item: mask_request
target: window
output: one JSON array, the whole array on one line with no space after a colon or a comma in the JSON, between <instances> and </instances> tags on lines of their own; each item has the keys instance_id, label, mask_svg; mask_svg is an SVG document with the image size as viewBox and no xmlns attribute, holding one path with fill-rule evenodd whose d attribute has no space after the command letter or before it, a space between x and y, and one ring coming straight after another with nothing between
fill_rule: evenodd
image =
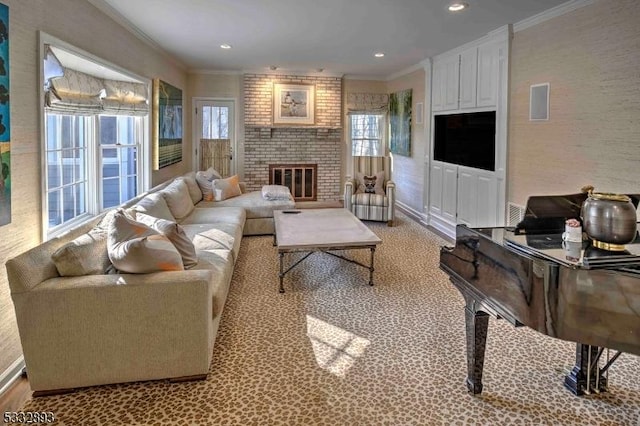
<instances>
[{"instance_id":1,"label":"window","mask_svg":"<svg viewBox=\"0 0 640 426\"><path fill-rule=\"evenodd\" d=\"M203 106L202 110L203 114L202 121L203 124L202 129L202 137L206 139L229 139L229 128L228 124L229 120L229 107Z\"/></svg>"},{"instance_id":2,"label":"window","mask_svg":"<svg viewBox=\"0 0 640 426\"><path fill-rule=\"evenodd\" d=\"M149 145L149 82L74 48L41 32L43 57L42 68L44 79L41 93L44 99L43 126L44 130L43 153L43 238L49 239L103 211L132 199L148 187L151 160Z\"/></svg>"},{"instance_id":3,"label":"window","mask_svg":"<svg viewBox=\"0 0 640 426\"><path fill-rule=\"evenodd\" d=\"M82 215L87 212L86 194L87 190L87 166L86 159L87 155L88 121L86 117L51 114L47 114L46 127L47 189L48 211L48 222L50 227L54 227Z\"/></svg>"},{"instance_id":4,"label":"window","mask_svg":"<svg viewBox=\"0 0 640 426\"><path fill-rule=\"evenodd\" d=\"M57 227L91 212L96 213L104 209L116 206L136 196L140 185L140 165L138 159L139 146L141 146L143 123L142 117L101 115L97 116L65 115L46 112L46 140L48 223L50 233L55 231ZM91 162L94 157L98 163ZM91 167L95 163L99 167Z\"/></svg>"},{"instance_id":5,"label":"window","mask_svg":"<svg viewBox=\"0 0 640 426\"><path fill-rule=\"evenodd\" d=\"M138 192L138 177L137 144L140 139L141 125L141 119L129 116L99 116L99 136L101 152L102 186L102 209L116 206L136 196Z\"/></svg>"},{"instance_id":6,"label":"window","mask_svg":"<svg viewBox=\"0 0 640 426\"><path fill-rule=\"evenodd\" d=\"M384 119L384 115L364 114L355 114L351 116L351 130L352 156L379 156L384 155L384 141L383 137Z\"/></svg>"}]
</instances>

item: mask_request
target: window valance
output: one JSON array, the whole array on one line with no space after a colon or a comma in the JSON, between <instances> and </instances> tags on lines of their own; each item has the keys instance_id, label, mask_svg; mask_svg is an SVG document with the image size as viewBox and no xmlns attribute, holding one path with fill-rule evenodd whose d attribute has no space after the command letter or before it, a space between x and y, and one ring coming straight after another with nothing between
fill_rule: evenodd
<instances>
[{"instance_id":1,"label":"window valance","mask_svg":"<svg viewBox=\"0 0 640 426\"><path fill-rule=\"evenodd\" d=\"M146 115L149 111L148 90L147 85L141 83L104 79L76 70L61 65L52 50L48 48L44 59L45 87L45 105L48 111L56 113L89 115L102 114Z\"/></svg>"},{"instance_id":2,"label":"window valance","mask_svg":"<svg viewBox=\"0 0 640 426\"><path fill-rule=\"evenodd\" d=\"M389 95L380 93L349 93L347 96L347 115L364 114L383 114L387 112L389 100Z\"/></svg>"}]
</instances>

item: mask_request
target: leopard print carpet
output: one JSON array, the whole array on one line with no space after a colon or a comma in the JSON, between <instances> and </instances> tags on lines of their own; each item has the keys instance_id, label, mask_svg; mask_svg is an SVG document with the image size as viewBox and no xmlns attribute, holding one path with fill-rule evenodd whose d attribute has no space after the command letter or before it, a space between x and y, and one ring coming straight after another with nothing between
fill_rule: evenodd
<instances>
[{"instance_id":1,"label":"leopard print carpet","mask_svg":"<svg viewBox=\"0 0 640 426\"><path fill-rule=\"evenodd\" d=\"M286 294L278 294L278 261L271 237L244 237L216 344L209 376L205 381L172 384L165 381L112 385L84 389L65 395L29 400L22 410L54 412L59 425L630 425L640 425L640 357L624 353L610 370L610 392L577 398L563 387L563 376L574 360L575 345L494 319L490 319L482 394L474 397L467 393L465 383L466 367L463 299L438 268L439 247L444 241L401 214L395 227L389 228L383 223L366 223L383 241L376 251L375 286L367 286L368 270L322 253L313 254L285 277ZM358 249L347 254L367 263L368 251Z\"/></svg>"}]
</instances>

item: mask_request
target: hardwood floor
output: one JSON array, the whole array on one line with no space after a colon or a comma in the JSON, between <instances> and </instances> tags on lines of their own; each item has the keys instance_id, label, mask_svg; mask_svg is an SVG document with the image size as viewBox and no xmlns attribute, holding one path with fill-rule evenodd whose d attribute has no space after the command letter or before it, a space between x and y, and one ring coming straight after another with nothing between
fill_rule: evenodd
<instances>
[{"instance_id":1,"label":"hardwood floor","mask_svg":"<svg viewBox=\"0 0 640 426\"><path fill-rule=\"evenodd\" d=\"M0 394L0 414L5 412L18 411L24 404L27 401L32 398L32 392L27 378L23 376L14 382L4 393Z\"/></svg>"}]
</instances>

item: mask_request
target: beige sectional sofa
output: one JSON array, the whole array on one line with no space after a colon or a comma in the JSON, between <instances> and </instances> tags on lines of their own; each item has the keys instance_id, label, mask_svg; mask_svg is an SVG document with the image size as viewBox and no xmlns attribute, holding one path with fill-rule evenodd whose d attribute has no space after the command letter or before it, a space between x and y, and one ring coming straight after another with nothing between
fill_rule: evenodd
<instances>
[{"instance_id":1,"label":"beige sectional sofa","mask_svg":"<svg viewBox=\"0 0 640 426\"><path fill-rule=\"evenodd\" d=\"M97 257L104 256L108 240L93 237L107 232L114 213L104 214L32 249L8 261L6 265L30 385L35 394L45 394L49 391L113 383L170 378L204 377L208 373L216 336L243 235L273 232L273 210L294 207L293 199L273 201L264 200L259 191L244 194L222 202L203 202L192 172L161 185L123 205L119 213L134 217L142 213L167 219L167 212L188 211L186 215L175 220L192 243L198 262L190 269L140 273L126 273L113 270L87 274L61 276L60 253L78 248L77 241L91 240L93 254L71 257L71 262L79 262L73 267L83 269ZM176 187L188 190L192 203L176 204Z\"/></svg>"}]
</instances>

